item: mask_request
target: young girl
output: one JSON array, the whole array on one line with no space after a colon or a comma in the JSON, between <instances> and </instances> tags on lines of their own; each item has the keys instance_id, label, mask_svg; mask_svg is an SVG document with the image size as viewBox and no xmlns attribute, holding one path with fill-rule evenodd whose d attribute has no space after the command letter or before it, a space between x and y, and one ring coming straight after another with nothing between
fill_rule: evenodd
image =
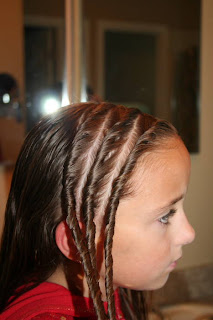
<instances>
[{"instance_id":1,"label":"young girl","mask_svg":"<svg viewBox=\"0 0 213 320\"><path fill-rule=\"evenodd\" d=\"M141 291L158 289L164 285L170 273L175 267L182 254L182 246L193 241L194 231L188 222L183 210L183 202L187 189L190 171L190 160L188 152L173 126L167 122L159 120L136 109L132 109L107 103L83 103L62 109L59 113L44 119L32 130L26 139L16 165L6 210L5 223L2 241L0 268L0 319L16 320L21 319L72 319L76 318L101 319L145 319L146 315L144 299Z\"/></svg>"}]
</instances>

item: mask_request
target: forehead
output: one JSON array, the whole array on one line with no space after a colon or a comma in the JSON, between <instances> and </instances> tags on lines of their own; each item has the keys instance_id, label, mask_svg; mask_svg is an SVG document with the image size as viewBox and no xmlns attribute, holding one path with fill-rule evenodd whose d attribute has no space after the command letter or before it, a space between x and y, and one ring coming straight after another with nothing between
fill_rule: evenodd
<instances>
[{"instance_id":1,"label":"forehead","mask_svg":"<svg viewBox=\"0 0 213 320\"><path fill-rule=\"evenodd\" d=\"M120 217L129 223L134 218L139 221L151 222L151 221L160 214L168 213L168 208L178 199L182 200L186 194L190 175L190 158L188 152L182 142L178 142L175 147L156 149L151 152L144 157L142 157L138 163L135 171L129 184L129 196L122 198L119 204L116 216Z\"/></svg>"},{"instance_id":2,"label":"forehead","mask_svg":"<svg viewBox=\"0 0 213 320\"><path fill-rule=\"evenodd\" d=\"M141 157L138 162L134 173L131 180L131 185L134 191L136 189L136 194L147 193L156 192L160 193L162 188L162 192L165 188L173 190L171 189L177 188L182 189L182 192L185 193L188 184L190 172L190 159L188 151L180 139L175 139L178 141L171 141L170 146L169 143L164 147L155 149L146 155Z\"/></svg>"}]
</instances>

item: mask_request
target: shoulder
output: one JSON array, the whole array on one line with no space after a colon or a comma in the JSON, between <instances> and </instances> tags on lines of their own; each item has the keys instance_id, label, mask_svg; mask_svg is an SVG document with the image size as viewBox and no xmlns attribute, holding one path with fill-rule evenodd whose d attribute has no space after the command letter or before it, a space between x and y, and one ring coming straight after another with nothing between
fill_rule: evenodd
<instances>
[{"instance_id":1,"label":"shoulder","mask_svg":"<svg viewBox=\"0 0 213 320\"><path fill-rule=\"evenodd\" d=\"M80 296L74 296L70 291L63 287L56 284L50 283L43 283L38 286L26 292L19 297L11 303L7 309L0 316L0 320L15 320L19 319L26 320L83 320L90 319L90 320L97 319L95 315L94 309L92 303L91 298L87 298Z\"/></svg>"}]
</instances>

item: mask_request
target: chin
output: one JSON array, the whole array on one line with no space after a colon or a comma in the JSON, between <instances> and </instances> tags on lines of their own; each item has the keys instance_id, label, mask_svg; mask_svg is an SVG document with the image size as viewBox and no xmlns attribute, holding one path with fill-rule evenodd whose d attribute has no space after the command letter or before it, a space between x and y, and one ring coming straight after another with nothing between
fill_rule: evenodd
<instances>
[{"instance_id":1,"label":"chin","mask_svg":"<svg viewBox=\"0 0 213 320\"><path fill-rule=\"evenodd\" d=\"M163 287L166 283L169 277L169 274L163 278L156 280L156 282L153 282L151 286L148 288L144 290L150 291L157 290Z\"/></svg>"},{"instance_id":2,"label":"chin","mask_svg":"<svg viewBox=\"0 0 213 320\"><path fill-rule=\"evenodd\" d=\"M169 277L169 273L168 273L166 274L165 274L155 278L156 279L151 280L146 283L141 283L141 285L139 286L134 283L119 283L121 282L114 283L115 287L120 287L132 290L139 291L151 291L159 289L163 287L166 283Z\"/></svg>"},{"instance_id":3,"label":"chin","mask_svg":"<svg viewBox=\"0 0 213 320\"><path fill-rule=\"evenodd\" d=\"M161 277L152 281L152 282L147 283L142 286L140 287L142 288L132 288L133 290L142 291L152 291L157 290L163 287L166 283L168 279L169 275L169 274L163 277Z\"/></svg>"}]
</instances>

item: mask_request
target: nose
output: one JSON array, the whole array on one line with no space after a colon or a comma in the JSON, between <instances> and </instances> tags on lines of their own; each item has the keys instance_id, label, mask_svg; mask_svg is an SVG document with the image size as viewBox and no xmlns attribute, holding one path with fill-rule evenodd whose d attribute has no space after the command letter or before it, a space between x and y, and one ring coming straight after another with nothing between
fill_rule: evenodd
<instances>
[{"instance_id":1,"label":"nose","mask_svg":"<svg viewBox=\"0 0 213 320\"><path fill-rule=\"evenodd\" d=\"M193 242L195 238L195 231L189 222L184 212L182 219L182 222L180 226L179 233L179 241L178 239L179 244L184 245L189 244Z\"/></svg>"}]
</instances>

